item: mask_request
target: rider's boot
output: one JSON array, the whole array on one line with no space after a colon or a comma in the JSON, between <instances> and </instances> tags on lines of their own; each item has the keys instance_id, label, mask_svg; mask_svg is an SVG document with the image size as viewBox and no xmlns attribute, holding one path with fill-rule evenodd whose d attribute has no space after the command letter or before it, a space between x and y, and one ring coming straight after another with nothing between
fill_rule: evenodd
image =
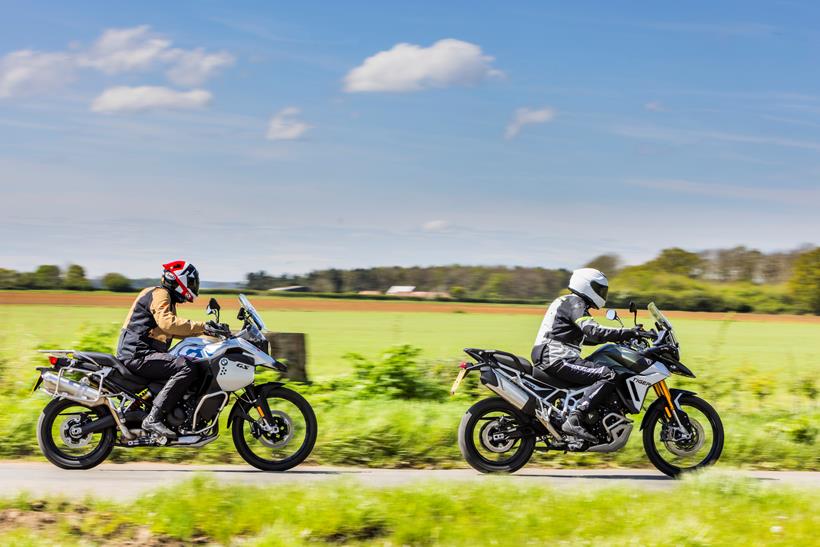
<instances>
[{"instance_id":1,"label":"rider's boot","mask_svg":"<svg viewBox=\"0 0 820 547\"><path fill-rule=\"evenodd\" d=\"M148 416L143 421L141 426L144 431L156 433L161 436L168 438L176 438L177 434L163 423L161 409L157 406L153 406Z\"/></svg>"},{"instance_id":2,"label":"rider's boot","mask_svg":"<svg viewBox=\"0 0 820 547\"><path fill-rule=\"evenodd\" d=\"M597 438L586 430L582 424L582 412L579 410L573 410L562 425L562 430L569 435L592 442L597 442Z\"/></svg>"}]
</instances>

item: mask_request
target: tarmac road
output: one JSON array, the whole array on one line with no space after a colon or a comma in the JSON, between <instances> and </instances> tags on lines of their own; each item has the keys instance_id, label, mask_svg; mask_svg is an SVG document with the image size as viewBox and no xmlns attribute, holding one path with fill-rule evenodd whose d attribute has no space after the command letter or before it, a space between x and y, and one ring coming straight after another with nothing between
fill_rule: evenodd
<instances>
[{"instance_id":1,"label":"tarmac road","mask_svg":"<svg viewBox=\"0 0 820 547\"><path fill-rule=\"evenodd\" d=\"M679 483L652 469L643 470L629 469L560 469L526 468L511 476L487 476L468 469L439 470L381 469L301 466L284 473L267 473L258 471L248 466L236 465L195 466L189 465L152 463L105 464L94 469L85 471L65 471L47 463L29 462L0 462L0 497L11 497L24 491L36 497L59 495L76 498L90 494L96 497L117 500L125 500L158 487L189 479L198 473L206 473L220 482L259 485L272 485L297 482L306 483L338 479L356 480L367 486L388 487L419 481L437 482L446 481L482 481L505 480L532 485L542 484L554 487L593 488L615 485L626 485L646 489L673 489ZM726 470L729 473L762 481L806 488L820 488L820 473L816 472Z\"/></svg>"}]
</instances>

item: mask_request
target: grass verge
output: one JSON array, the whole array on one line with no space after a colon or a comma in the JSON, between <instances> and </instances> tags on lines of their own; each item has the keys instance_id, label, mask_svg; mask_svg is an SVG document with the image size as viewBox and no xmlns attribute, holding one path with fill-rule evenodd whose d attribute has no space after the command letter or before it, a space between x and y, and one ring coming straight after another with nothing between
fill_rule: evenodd
<instances>
[{"instance_id":1,"label":"grass verge","mask_svg":"<svg viewBox=\"0 0 820 547\"><path fill-rule=\"evenodd\" d=\"M342 481L304 486L288 484L274 489L220 484L204 477L152 493L123 506L89 499L79 503L53 499L44 501L20 498L0 502L0 543L20 545L66 545L171 544L175 542L264 545L378 544L383 545L510 545L555 543L577 545L646 545L651 544L696 545L812 545L820 521L816 509L820 501L820 492L813 490L797 491L750 480L711 473L686 479L670 490L652 491L619 487L593 490L573 490L526 486L507 478L488 478L478 483L418 484L387 488L362 487L359 483Z\"/></svg>"}]
</instances>

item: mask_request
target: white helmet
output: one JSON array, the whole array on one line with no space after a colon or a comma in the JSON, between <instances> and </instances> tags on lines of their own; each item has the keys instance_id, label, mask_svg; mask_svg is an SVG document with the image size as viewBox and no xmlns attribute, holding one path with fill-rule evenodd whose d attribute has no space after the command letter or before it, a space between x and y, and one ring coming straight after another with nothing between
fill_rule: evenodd
<instances>
[{"instance_id":1,"label":"white helmet","mask_svg":"<svg viewBox=\"0 0 820 547\"><path fill-rule=\"evenodd\" d=\"M570 291L580 296L589 302L598 310L605 305L608 291L608 281L605 275L598 270L591 268L583 268L574 271L570 279L569 286Z\"/></svg>"}]
</instances>

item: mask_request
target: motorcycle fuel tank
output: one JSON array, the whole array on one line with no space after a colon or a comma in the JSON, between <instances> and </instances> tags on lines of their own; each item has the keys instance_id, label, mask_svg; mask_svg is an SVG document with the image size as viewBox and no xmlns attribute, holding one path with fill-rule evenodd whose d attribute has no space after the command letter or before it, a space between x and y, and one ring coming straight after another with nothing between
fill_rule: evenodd
<instances>
[{"instance_id":1,"label":"motorcycle fuel tank","mask_svg":"<svg viewBox=\"0 0 820 547\"><path fill-rule=\"evenodd\" d=\"M589 355L588 360L607 366L611 368L615 365L619 365L637 373L641 372L650 364L636 351L614 344L605 344Z\"/></svg>"}]
</instances>

